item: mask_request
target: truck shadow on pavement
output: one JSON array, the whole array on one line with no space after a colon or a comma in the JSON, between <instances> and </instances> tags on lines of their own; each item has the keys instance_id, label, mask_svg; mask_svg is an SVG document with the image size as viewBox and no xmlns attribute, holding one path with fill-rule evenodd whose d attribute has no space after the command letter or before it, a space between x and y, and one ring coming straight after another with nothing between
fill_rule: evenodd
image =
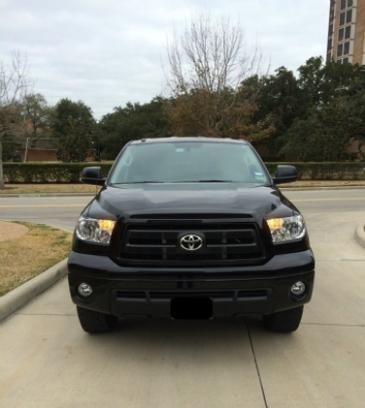
<instances>
[{"instance_id":1,"label":"truck shadow on pavement","mask_svg":"<svg viewBox=\"0 0 365 408\"><path fill-rule=\"evenodd\" d=\"M285 335L272 333L265 330L260 319L248 318L226 318L224 319L202 320L180 320L158 319L124 319L120 321L116 329L111 333L93 336L87 336L88 342L95 343L102 343L107 342L123 349L130 346L135 350L138 349L142 350L146 348L151 352L153 350L155 352L168 350L178 352L183 349L187 351L202 348L206 351L228 350L234 351L235 349L245 347L250 348L251 331L263 337L267 337L268 345L271 337L282 337L291 338L296 335Z\"/></svg>"}]
</instances>

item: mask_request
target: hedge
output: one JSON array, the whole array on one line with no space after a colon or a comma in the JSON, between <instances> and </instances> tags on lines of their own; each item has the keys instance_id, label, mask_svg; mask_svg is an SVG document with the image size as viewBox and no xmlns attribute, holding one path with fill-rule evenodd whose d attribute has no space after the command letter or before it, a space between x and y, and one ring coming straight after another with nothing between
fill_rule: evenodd
<instances>
[{"instance_id":1,"label":"hedge","mask_svg":"<svg viewBox=\"0 0 365 408\"><path fill-rule=\"evenodd\" d=\"M4 170L5 182L10 183L76 183L80 182L80 173L83 168L87 166L100 166L104 175L106 176L113 162L75 163L61 163L57 162L53 163L32 162L24 163L17 163L4 163ZM297 167L299 174L299 179L306 180L365 180L365 162L299 162L295 163L290 163ZM271 174L274 174L276 166L280 164L289 164L287 163L275 163L271 162L266 164Z\"/></svg>"},{"instance_id":2,"label":"hedge","mask_svg":"<svg viewBox=\"0 0 365 408\"><path fill-rule=\"evenodd\" d=\"M280 164L290 164L296 166L300 180L365 180L365 162L302 162L280 163L275 163L271 162L266 164L271 174L274 174L276 166Z\"/></svg>"},{"instance_id":3,"label":"hedge","mask_svg":"<svg viewBox=\"0 0 365 408\"><path fill-rule=\"evenodd\" d=\"M113 162L92 162L88 163L82 162L78 163L46 162L41 162L13 163L3 163L4 177L6 183L79 183L81 170L85 167L90 166L100 166L104 175L106 176Z\"/></svg>"}]
</instances>

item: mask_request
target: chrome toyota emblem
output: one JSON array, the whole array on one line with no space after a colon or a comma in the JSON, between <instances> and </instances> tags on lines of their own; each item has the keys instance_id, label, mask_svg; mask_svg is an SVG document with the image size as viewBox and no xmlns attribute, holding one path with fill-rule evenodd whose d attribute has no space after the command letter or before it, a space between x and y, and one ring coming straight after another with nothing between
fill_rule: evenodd
<instances>
[{"instance_id":1,"label":"chrome toyota emblem","mask_svg":"<svg viewBox=\"0 0 365 408\"><path fill-rule=\"evenodd\" d=\"M187 251L196 251L203 247L203 238L200 236L196 234L186 234L181 237L179 241L180 245L181 248Z\"/></svg>"}]
</instances>

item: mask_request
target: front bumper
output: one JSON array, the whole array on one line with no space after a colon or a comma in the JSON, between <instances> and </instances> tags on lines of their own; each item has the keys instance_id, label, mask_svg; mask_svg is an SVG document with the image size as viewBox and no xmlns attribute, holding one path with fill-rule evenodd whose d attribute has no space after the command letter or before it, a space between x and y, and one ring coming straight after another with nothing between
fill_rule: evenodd
<instances>
[{"instance_id":1,"label":"front bumper","mask_svg":"<svg viewBox=\"0 0 365 408\"><path fill-rule=\"evenodd\" d=\"M211 317L257 314L267 314L296 307L310 301L312 295L314 276L314 258L311 250L296 253L276 255L263 265L234 267L200 268L153 268L120 266L107 257L71 252L68 263L70 292L73 302L82 307L108 314L119 316L171 317L171 306L178 299L207 299L211 305ZM299 280L306 284L307 290L301 298L295 298L290 292L290 287ZM92 295L83 299L77 292L79 283L88 283L93 289Z\"/></svg>"}]
</instances>

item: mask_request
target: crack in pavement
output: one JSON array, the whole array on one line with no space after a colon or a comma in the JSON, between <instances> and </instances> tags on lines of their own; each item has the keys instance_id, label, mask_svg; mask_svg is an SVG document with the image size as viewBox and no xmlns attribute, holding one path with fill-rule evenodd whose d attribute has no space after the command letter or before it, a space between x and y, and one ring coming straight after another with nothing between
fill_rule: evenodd
<instances>
[{"instance_id":1,"label":"crack in pavement","mask_svg":"<svg viewBox=\"0 0 365 408\"><path fill-rule=\"evenodd\" d=\"M258 377L259 382L263 400L265 408L269 408L263 383L260 370L253 343L253 341L249 326L246 323L246 327L248 335L250 346L254 361L256 370Z\"/></svg>"}]
</instances>

